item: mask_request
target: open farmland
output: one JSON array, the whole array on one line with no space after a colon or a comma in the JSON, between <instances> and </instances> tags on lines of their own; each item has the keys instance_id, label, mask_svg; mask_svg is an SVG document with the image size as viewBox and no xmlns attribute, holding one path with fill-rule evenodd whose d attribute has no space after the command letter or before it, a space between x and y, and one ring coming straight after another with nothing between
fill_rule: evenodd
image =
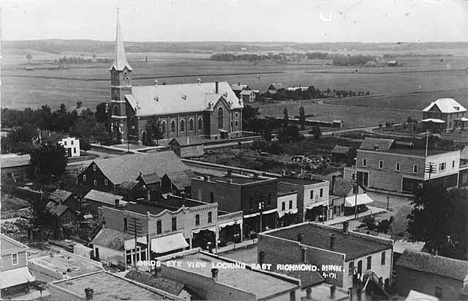
<instances>
[{"instance_id":1,"label":"open farmland","mask_svg":"<svg viewBox=\"0 0 468 301\"><path fill-rule=\"evenodd\" d=\"M315 119L329 120L342 119L347 127L373 125L390 121L397 122L405 120L408 116L419 119L421 109L435 99L443 97L454 97L463 105L468 107L468 75L465 69L466 58L459 56L429 57L410 57L396 58L402 65L398 67L356 68L350 67L338 67L306 61L298 63L283 65L271 63L230 62L209 61L207 54L179 53L128 53L129 59L133 69L133 85L152 85L157 78L160 84L194 83L199 76L204 81L222 81L248 83L252 88L265 90L270 83L276 81L282 82L285 86L312 85L320 89L329 89L360 91L370 91L371 97L357 97L296 102L286 102L260 105L260 112L265 115L282 115L283 108L287 107L291 116L296 115L300 105L304 106L307 114L313 114ZM98 103L108 101L110 91L108 64L97 64L71 65L69 69L52 70L57 64L53 61L64 55L48 55L40 52L33 60L34 70L28 71L24 68L27 64L24 55L4 54L6 63L2 72L2 106L13 108L38 107L46 103L55 110L62 102L68 107L80 101L86 106L94 109ZM97 57L108 57L111 55L105 52ZM79 54L67 53L67 57ZM374 108L380 108L377 115ZM358 120L355 116L361 116Z\"/></svg>"}]
</instances>

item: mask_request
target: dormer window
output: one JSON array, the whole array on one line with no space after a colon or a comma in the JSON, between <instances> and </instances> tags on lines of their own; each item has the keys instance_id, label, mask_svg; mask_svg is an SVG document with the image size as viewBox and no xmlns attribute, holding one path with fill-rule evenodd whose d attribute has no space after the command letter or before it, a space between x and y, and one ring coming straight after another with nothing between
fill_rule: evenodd
<instances>
[{"instance_id":1,"label":"dormer window","mask_svg":"<svg viewBox=\"0 0 468 301\"><path fill-rule=\"evenodd\" d=\"M454 109L458 111L460 108L461 107L455 106Z\"/></svg>"}]
</instances>

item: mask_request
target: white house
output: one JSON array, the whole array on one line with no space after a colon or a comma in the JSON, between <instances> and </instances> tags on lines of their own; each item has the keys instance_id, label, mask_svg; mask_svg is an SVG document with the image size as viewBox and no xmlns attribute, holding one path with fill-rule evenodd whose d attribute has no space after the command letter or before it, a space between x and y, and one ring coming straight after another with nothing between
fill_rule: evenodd
<instances>
[{"instance_id":1,"label":"white house","mask_svg":"<svg viewBox=\"0 0 468 301\"><path fill-rule=\"evenodd\" d=\"M79 157L80 155L80 143L79 139L72 137L66 137L68 138L63 138L62 140L58 142L58 144L63 146L66 150L68 158L69 157Z\"/></svg>"}]
</instances>

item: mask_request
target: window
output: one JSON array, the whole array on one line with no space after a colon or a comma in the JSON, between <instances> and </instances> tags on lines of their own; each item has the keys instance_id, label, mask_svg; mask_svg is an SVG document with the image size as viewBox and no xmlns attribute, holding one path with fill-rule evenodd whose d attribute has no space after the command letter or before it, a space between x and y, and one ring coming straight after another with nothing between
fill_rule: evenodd
<instances>
[{"instance_id":1,"label":"window","mask_svg":"<svg viewBox=\"0 0 468 301\"><path fill-rule=\"evenodd\" d=\"M97 186L97 180L94 180L93 183L94 186Z\"/></svg>"},{"instance_id":2,"label":"window","mask_svg":"<svg viewBox=\"0 0 468 301\"><path fill-rule=\"evenodd\" d=\"M371 260L372 260L371 256L368 256L367 259L367 270L370 270L371 268Z\"/></svg>"},{"instance_id":3,"label":"window","mask_svg":"<svg viewBox=\"0 0 468 301\"><path fill-rule=\"evenodd\" d=\"M413 173L418 173L418 165L414 164L413 167Z\"/></svg>"},{"instance_id":4,"label":"window","mask_svg":"<svg viewBox=\"0 0 468 301\"><path fill-rule=\"evenodd\" d=\"M164 121L162 121L160 125L161 127L161 132L164 133L166 132L166 122Z\"/></svg>"},{"instance_id":5,"label":"window","mask_svg":"<svg viewBox=\"0 0 468 301\"><path fill-rule=\"evenodd\" d=\"M180 120L180 132L184 132L185 130L185 122L182 118L182 120Z\"/></svg>"},{"instance_id":6,"label":"window","mask_svg":"<svg viewBox=\"0 0 468 301\"><path fill-rule=\"evenodd\" d=\"M86 182L87 178L86 175L83 175L83 182Z\"/></svg>"},{"instance_id":7,"label":"window","mask_svg":"<svg viewBox=\"0 0 468 301\"><path fill-rule=\"evenodd\" d=\"M76 148L73 148L75 155L77 151L76 152Z\"/></svg>"},{"instance_id":8,"label":"window","mask_svg":"<svg viewBox=\"0 0 468 301\"><path fill-rule=\"evenodd\" d=\"M455 161L453 159L452 164L452 168L455 168Z\"/></svg>"},{"instance_id":9,"label":"window","mask_svg":"<svg viewBox=\"0 0 468 301\"><path fill-rule=\"evenodd\" d=\"M18 253L14 253L12 254L11 255L12 265L18 265L19 261L18 263Z\"/></svg>"},{"instance_id":10,"label":"window","mask_svg":"<svg viewBox=\"0 0 468 301\"><path fill-rule=\"evenodd\" d=\"M108 179L105 179L104 181L104 185L106 185L107 187L108 183Z\"/></svg>"},{"instance_id":11,"label":"window","mask_svg":"<svg viewBox=\"0 0 468 301\"><path fill-rule=\"evenodd\" d=\"M212 212L209 212L208 215L208 223L212 223Z\"/></svg>"},{"instance_id":12,"label":"window","mask_svg":"<svg viewBox=\"0 0 468 301\"><path fill-rule=\"evenodd\" d=\"M398 171L400 171L400 162L396 162L395 166L395 170Z\"/></svg>"},{"instance_id":13,"label":"window","mask_svg":"<svg viewBox=\"0 0 468 301\"><path fill-rule=\"evenodd\" d=\"M172 218L172 231L176 231L177 229L177 220L174 216L174 218Z\"/></svg>"},{"instance_id":14,"label":"window","mask_svg":"<svg viewBox=\"0 0 468 301\"><path fill-rule=\"evenodd\" d=\"M439 166L439 170L442 171L446 169L446 163L444 162L442 163L440 163Z\"/></svg>"},{"instance_id":15,"label":"window","mask_svg":"<svg viewBox=\"0 0 468 301\"><path fill-rule=\"evenodd\" d=\"M114 112L113 110L114 114L112 115L116 116L120 115L119 114L118 106L114 106Z\"/></svg>"},{"instance_id":16,"label":"window","mask_svg":"<svg viewBox=\"0 0 468 301\"><path fill-rule=\"evenodd\" d=\"M235 123L235 127L238 127L238 121L236 119Z\"/></svg>"},{"instance_id":17,"label":"window","mask_svg":"<svg viewBox=\"0 0 468 301\"><path fill-rule=\"evenodd\" d=\"M218 109L218 129L222 129L223 127L223 120L224 122L223 113L223 109L224 108L220 107Z\"/></svg>"},{"instance_id":18,"label":"window","mask_svg":"<svg viewBox=\"0 0 468 301\"><path fill-rule=\"evenodd\" d=\"M189 120L189 130L192 131L194 130L194 121L191 117Z\"/></svg>"},{"instance_id":19,"label":"window","mask_svg":"<svg viewBox=\"0 0 468 301\"><path fill-rule=\"evenodd\" d=\"M285 211L286 203L284 202L282 202L282 211Z\"/></svg>"},{"instance_id":20,"label":"window","mask_svg":"<svg viewBox=\"0 0 468 301\"><path fill-rule=\"evenodd\" d=\"M174 133L175 131L175 122L173 119L171 122L171 132Z\"/></svg>"},{"instance_id":21,"label":"window","mask_svg":"<svg viewBox=\"0 0 468 301\"><path fill-rule=\"evenodd\" d=\"M323 188L321 188L320 191L320 197L323 197Z\"/></svg>"},{"instance_id":22,"label":"window","mask_svg":"<svg viewBox=\"0 0 468 301\"><path fill-rule=\"evenodd\" d=\"M354 271L354 262L350 262L348 268L348 275L353 275Z\"/></svg>"},{"instance_id":23,"label":"window","mask_svg":"<svg viewBox=\"0 0 468 301\"><path fill-rule=\"evenodd\" d=\"M97 171L97 169L96 165L93 165L93 171Z\"/></svg>"},{"instance_id":24,"label":"window","mask_svg":"<svg viewBox=\"0 0 468 301\"><path fill-rule=\"evenodd\" d=\"M238 118L238 113L235 113L235 118Z\"/></svg>"},{"instance_id":25,"label":"window","mask_svg":"<svg viewBox=\"0 0 468 301\"><path fill-rule=\"evenodd\" d=\"M203 127L203 119L202 118L198 118L198 128L200 131Z\"/></svg>"},{"instance_id":26,"label":"window","mask_svg":"<svg viewBox=\"0 0 468 301\"><path fill-rule=\"evenodd\" d=\"M64 145L67 146L67 141L64 141Z\"/></svg>"},{"instance_id":27,"label":"window","mask_svg":"<svg viewBox=\"0 0 468 301\"><path fill-rule=\"evenodd\" d=\"M291 199L289 202L289 209L292 209L293 205L293 201Z\"/></svg>"},{"instance_id":28,"label":"window","mask_svg":"<svg viewBox=\"0 0 468 301\"><path fill-rule=\"evenodd\" d=\"M384 252L382 252L381 257L381 265L385 265L385 261L386 259L385 256L386 258L386 253Z\"/></svg>"},{"instance_id":29,"label":"window","mask_svg":"<svg viewBox=\"0 0 468 301\"><path fill-rule=\"evenodd\" d=\"M212 192L210 192L210 203L213 203L214 201L214 193Z\"/></svg>"},{"instance_id":30,"label":"window","mask_svg":"<svg viewBox=\"0 0 468 301\"><path fill-rule=\"evenodd\" d=\"M314 192L312 189L310 192L310 199L312 200L314 196Z\"/></svg>"},{"instance_id":31,"label":"window","mask_svg":"<svg viewBox=\"0 0 468 301\"><path fill-rule=\"evenodd\" d=\"M442 299L442 288L440 287L435 287L435 296L440 299Z\"/></svg>"},{"instance_id":32,"label":"window","mask_svg":"<svg viewBox=\"0 0 468 301\"><path fill-rule=\"evenodd\" d=\"M200 215L198 214L196 214L195 219L195 225L198 226L200 225Z\"/></svg>"},{"instance_id":33,"label":"window","mask_svg":"<svg viewBox=\"0 0 468 301\"><path fill-rule=\"evenodd\" d=\"M384 161L383 160L379 160L379 169L383 169Z\"/></svg>"},{"instance_id":34,"label":"window","mask_svg":"<svg viewBox=\"0 0 468 301\"><path fill-rule=\"evenodd\" d=\"M71 145L74 145L74 141L72 139L71 141Z\"/></svg>"},{"instance_id":35,"label":"window","mask_svg":"<svg viewBox=\"0 0 468 301\"><path fill-rule=\"evenodd\" d=\"M124 231L127 231L128 229L128 222L127 218L124 218L123 222L124 220Z\"/></svg>"},{"instance_id":36,"label":"window","mask_svg":"<svg viewBox=\"0 0 468 301\"><path fill-rule=\"evenodd\" d=\"M162 232L162 222L163 221L159 220L157 222L157 227L156 231L157 229L157 234L161 234Z\"/></svg>"},{"instance_id":37,"label":"window","mask_svg":"<svg viewBox=\"0 0 468 301\"><path fill-rule=\"evenodd\" d=\"M365 167L367 166L367 159L363 159L362 162L362 166Z\"/></svg>"}]
</instances>

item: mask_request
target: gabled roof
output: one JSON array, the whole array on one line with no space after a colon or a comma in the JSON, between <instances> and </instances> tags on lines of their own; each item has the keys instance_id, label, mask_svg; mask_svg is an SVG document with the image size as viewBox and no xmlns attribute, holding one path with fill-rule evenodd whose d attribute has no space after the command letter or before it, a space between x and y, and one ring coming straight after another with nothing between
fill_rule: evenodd
<instances>
[{"instance_id":1,"label":"gabled roof","mask_svg":"<svg viewBox=\"0 0 468 301\"><path fill-rule=\"evenodd\" d=\"M233 91L240 91L245 89L249 87L248 86L247 84L242 84L238 83L236 84L232 84L231 87Z\"/></svg>"},{"instance_id":2,"label":"gabled roof","mask_svg":"<svg viewBox=\"0 0 468 301\"><path fill-rule=\"evenodd\" d=\"M125 155L112 158L96 160L91 164L95 163L102 172L115 186L127 180L135 180L140 174L148 174L155 173L160 177L168 173L187 170L189 169L172 150L160 152L143 154Z\"/></svg>"},{"instance_id":3,"label":"gabled roof","mask_svg":"<svg viewBox=\"0 0 468 301\"><path fill-rule=\"evenodd\" d=\"M252 95L250 94L255 93L251 90L242 90L240 93L240 95Z\"/></svg>"},{"instance_id":4,"label":"gabled roof","mask_svg":"<svg viewBox=\"0 0 468 301\"><path fill-rule=\"evenodd\" d=\"M231 109L238 109L243 108L242 101L238 99L231 87L227 82L218 82L218 93L216 93L216 84L212 81L207 83L180 84L170 85L134 86L131 95L125 95L128 102L135 111L137 116L147 116L177 113L208 111L213 110L213 106L222 98L229 104Z\"/></svg>"},{"instance_id":5,"label":"gabled roof","mask_svg":"<svg viewBox=\"0 0 468 301\"><path fill-rule=\"evenodd\" d=\"M20 250L24 250L25 251L29 249L27 246L5 235L0 233L0 244L1 254L4 255L17 252Z\"/></svg>"},{"instance_id":6,"label":"gabled roof","mask_svg":"<svg viewBox=\"0 0 468 301\"><path fill-rule=\"evenodd\" d=\"M65 201L70 197L74 194L73 193L68 191L64 190L57 189L49 195L49 199L55 202L56 203L64 202Z\"/></svg>"},{"instance_id":7,"label":"gabled roof","mask_svg":"<svg viewBox=\"0 0 468 301\"><path fill-rule=\"evenodd\" d=\"M331 153L334 154L348 154L348 153L351 148L349 147L337 145L334 145L336 146L332 149Z\"/></svg>"},{"instance_id":8,"label":"gabled roof","mask_svg":"<svg viewBox=\"0 0 468 301\"><path fill-rule=\"evenodd\" d=\"M284 89L284 88L283 84L278 82L274 82L273 84L272 82L269 88L273 87L274 89L275 90Z\"/></svg>"},{"instance_id":9,"label":"gabled roof","mask_svg":"<svg viewBox=\"0 0 468 301\"><path fill-rule=\"evenodd\" d=\"M115 199L119 200L119 204L124 205L127 203L124 201L122 196L104 192L99 191L95 190L91 190L85 195L84 199L89 200L114 206L115 204Z\"/></svg>"},{"instance_id":10,"label":"gabled roof","mask_svg":"<svg viewBox=\"0 0 468 301\"><path fill-rule=\"evenodd\" d=\"M133 238L132 234L127 234L122 232L107 228L105 228L100 231L92 241L92 244L112 249L113 250L124 251L124 241L127 239Z\"/></svg>"},{"instance_id":11,"label":"gabled roof","mask_svg":"<svg viewBox=\"0 0 468 301\"><path fill-rule=\"evenodd\" d=\"M385 250L392 248L392 240L375 237L369 235L357 233L350 231L346 234L340 229L328 226L320 225L312 223L303 223L288 227L261 233L261 235L266 235L296 242L299 234L303 234L303 240L302 244L308 246L339 253L345 254L346 261L367 256L372 254L379 253ZM333 233L335 237L333 250L330 247L330 237Z\"/></svg>"},{"instance_id":12,"label":"gabled roof","mask_svg":"<svg viewBox=\"0 0 468 301\"><path fill-rule=\"evenodd\" d=\"M58 216L59 217L61 217L69 208L68 206L61 204L54 204L53 202L49 202L46 207L52 213Z\"/></svg>"},{"instance_id":13,"label":"gabled roof","mask_svg":"<svg viewBox=\"0 0 468 301\"><path fill-rule=\"evenodd\" d=\"M442 98L430 103L430 105L423 109L423 112L427 112L432 110L435 105L442 113L455 113L466 112L467 110L455 100L452 98Z\"/></svg>"},{"instance_id":14,"label":"gabled roof","mask_svg":"<svg viewBox=\"0 0 468 301\"><path fill-rule=\"evenodd\" d=\"M342 196L347 196L351 189L353 189L353 184L349 181L345 180L342 178L336 178L335 180L334 187L332 193L333 195Z\"/></svg>"},{"instance_id":15,"label":"gabled roof","mask_svg":"<svg viewBox=\"0 0 468 301\"><path fill-rule=\"evenodd\" d=\"M359 147L359 149L366 150L372 150L385 151L389 150L394 142L394 139L388 139L374 138L366 137Z\"/></svg>"},{"instance_id":16,"label":"gabled roof","mask_svg":"<svg viewBox=\"0 0 468 301\"><path fill-rule=\"evenodd\" d=\"M179 295L184 288L184 284L178 282L167 278L154 276L147 272L134 270L127 273L124 278L126 278L137 281L144 284L164 291L170 293L174 295Z\"/></svg>"},{"instance_id":17,"label":"gabled roof","mask_svg":"<svg viewBox=\"0 0 468 301\"><path fill-rule=\"evenodd\" d=\"M397 266L437 275L463 281L468 274L468 261L458 260L441 256L437 256L427 253L405 250L396 263Z\"/></svg>"},{"instance_id":18,"label":"gabled roof","mask_svg":"<svg viewBox=\"0 0 468 301\"><path fill-rule=\"evenodd\" d=\"M173 185L178 189L183 191L186 187L190 187L191 185L191 179L194 175L193 173L184 171L178 171L174 172L171 172L166 174L166 175L170 180Z\"/></svg>"},{"instance_id":19,"label":"gabled roof","mask_svg":"<svg viewBox=\"0 0 468 301\"><path fill-rule=\"evenodd\" d=\"M161 178L155 173L150 173L152 174L143 174L139 176L145 185L147 185L159 183L161 182Z\"/></svg>"},{"instance_id":20,"label":"gabled roof","mask_svg":"<svg viewBox=\"0 0 468 301\"><path fill-rule=\"evenodd\" d=\"M130 71L132 71L132 68L128 62L126 56L124 47L122 34L119 20L117 17L116 38L116 43L115 48L113 65L110 68L110 70L114 68L114 69L118 71L122 71L126 68Z\"/></svg>"}]
</instances>

